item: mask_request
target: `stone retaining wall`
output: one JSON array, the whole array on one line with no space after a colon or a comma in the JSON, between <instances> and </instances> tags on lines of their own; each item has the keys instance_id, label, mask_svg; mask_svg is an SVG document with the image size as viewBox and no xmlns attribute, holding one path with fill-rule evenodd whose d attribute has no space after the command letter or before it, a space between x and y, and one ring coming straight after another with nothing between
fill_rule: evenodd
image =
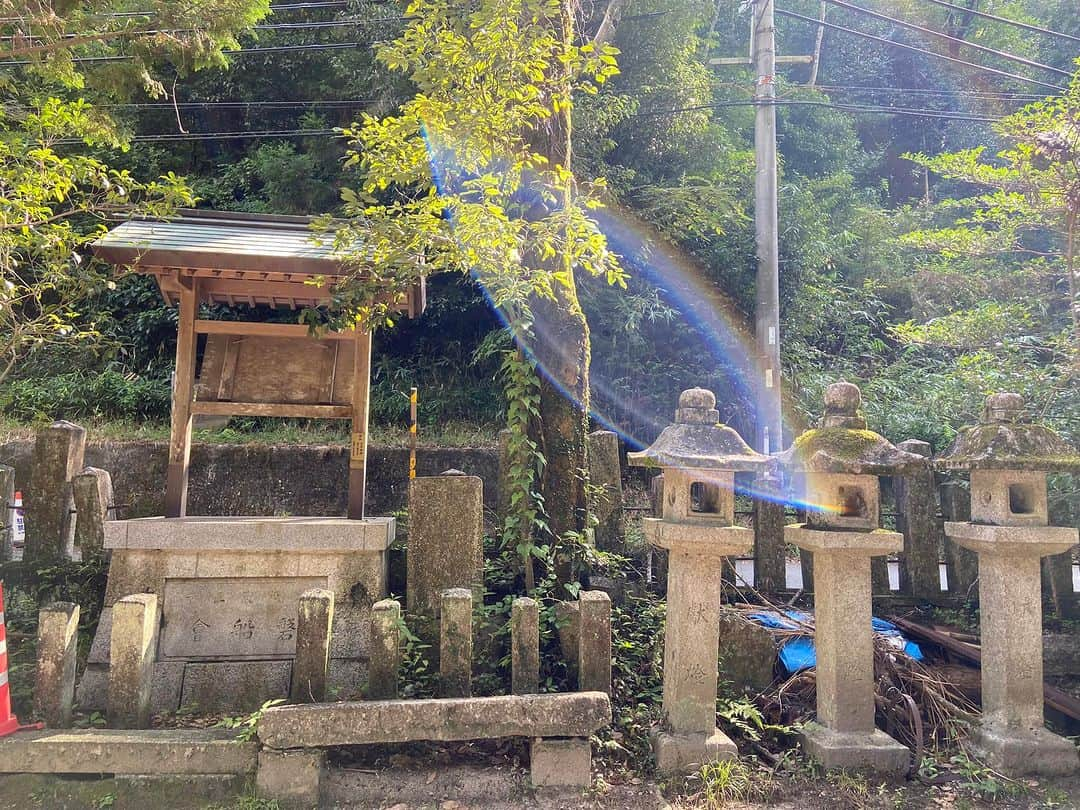
<instances>
[{"instance_id":1,"label":"stone retaining wall","mask_svg":"<svg viewBox=\"0 0 1080 810\"><path fill-rule=\"evenodd\" d=\"M193 445L188 505L191 515L344 515L347 503L348 449L329 446ZM85 449L85 464L111 472L119 518L126 519L163 514L167 458L166 442L135 441L131 442L90 442ZM384 516L406 507L408 486L408 449L372 447L368 456L368 513ZM493 511L497 502L498 459L496 449L419 449L418 453L418 475L435 475L452 468L484 479L484 507ZM29 490L32 439L0 443L0 463L15 466L15 490Z\"/></svg>"}]
</instances>

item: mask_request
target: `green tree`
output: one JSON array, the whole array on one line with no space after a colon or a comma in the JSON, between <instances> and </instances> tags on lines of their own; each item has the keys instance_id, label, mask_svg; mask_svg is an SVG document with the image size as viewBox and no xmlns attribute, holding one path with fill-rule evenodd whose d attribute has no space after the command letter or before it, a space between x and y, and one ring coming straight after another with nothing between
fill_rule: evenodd
<instances>
[{"instance_id":1,"label":"green tree","mask_svg":"<svg viewBox=\"0 0 1080 810\"><path fill-rule=\"evenodd\" d=\"M385 312L375 301L389 289L403 292L422 273L463 270L476 278L509 324L520 349L509 356L509 384L518 398L510 403L514 465L525 485L539 475L535 500L516 491L516 504L525 511L542 505L548 519L520 520L516 525L518 552L525 558L541 553L533 541L534 527L563 542L555 561L564 583L572 577L569 542L585 528L585 431L589 402L589 333L577 296L576 273L604 276L611 283L624 283L624 274L587 210L596 203L594 186L576 182L570 168L570 117L575 91L591 93L617 71L612 48L575 41L571 10L563 0L479 0L465 9L446 0L414 0L406 10L407 25L399 39L378 49L380 61L411 78L418 92L396 114L380 119L369 115L344 133L353 143L346 165L361 168L363 187L342 192L349 223L336 229L336 244L352 253L355 270L349 282L338 288L335 303L349 318L374 325ZM527 383L520 368L526 361L544 369L539 383Z\"/></svg>"},{"instance_id":2,"label":"green tree","mask_svg":"<svg viewBox=\"0 0 1080 810\"><path fill-rule=\"evenodd\" d=\"M194 197L175 173L144 181L125 169L117 169L91 151L123 149L127 134L93 101L104 96L115 97L138 86L155 95L165 95L164 85L155 76L155 65L167 60L181 72L224 63L223 49L237 46L235 34L268 13L268 0L202 0L181 4L159 1L140 4L145 13L133 13L122 0L67 4L58 9L53 3L0 0L0 40L10 43L0 53L0 125L0 383L29 349L94 334L94 324L79 309L89 296L112 284L85 254L85 246L102 232L104 217L133 214L162 215L181 205L193 205ZM84 64L102 66L83 69L84 56L101 60Z\"/></svg>"}]
</instances>

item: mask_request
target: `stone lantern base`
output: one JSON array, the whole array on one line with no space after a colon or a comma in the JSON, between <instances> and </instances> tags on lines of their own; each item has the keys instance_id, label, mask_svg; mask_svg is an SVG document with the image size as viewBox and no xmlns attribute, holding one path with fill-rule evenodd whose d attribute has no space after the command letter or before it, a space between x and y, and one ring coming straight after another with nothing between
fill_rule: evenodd
<instances>
[{"instance_id":1,"label":"stone lantern base","mask_svg":"<svg viewBox=\"0 0 1080 810\"><path fill-rule=\"evenodd\" d=\"M973 741L976 751L989 765L1010 776L1070 774L1080 770L1080 758L1076 745L1043 727L1042 603L1040 569L1040 557L1068 551L1077 542L1076 528L1047 526L1005 526L946 521L945 532L956 543L978 553L981 624L981 650L983 721L975 730Z\"/></svg>"},{"instance_id":2,"label":"stone lantern base","mask_svg":"<svg viewBox=\"0 0 1080 810\"><path fill-rule=\"evenodd\" d=\"M1080 768L1080 753L1073 743L1044 728L1038 727L1021 729L1008 727L996 727L992 724L986 724L975 730L972 741L975 754L988 765L1007 775L1041 775L1046 776L1074 774Z\"/></svg>"},{"instance_id":3,"label":"stone lantern base","mask_svg":"<svg viewBox=\"0 0 1080 810\"><path fill-rule=\"evenodd\" d=\"M834 731L814 721L803 726L799 734L800 741L806 754L827 769L870 770L879 773L901 776L907 773L910 767L910 749L880 730L849 732Z\"/></svg>"},{"instance_id":4,"label":"stone lantern base","mask_svg":"<svg viewBox=\"0 0 1080 810\"><path fill-rule=\"evenodd\" d=\"M815 625L817 709L818 722L806 724L800 735L805 753L828 769L862 769L901 777L910 767L909 749L875 727L871 575L871 557L903 550L903 535L880 529L868 532L814 529L798 524L785 527L785 540L814 555L815 585Z\"/></svg>"},{"instance_id":5,"label":"stone lantern base","mask_svg":"<svg viewBox=\"0 0 1080 810\"><path fill-rule=\"evenodd\" d=\"M678 733L657 728L650 734L657 763L657 770L662 773L691 773L706 763L733 759L738 756L738 750L734 742L718 728L712 735L692 733Z\"/></svg>"}]
</instances>

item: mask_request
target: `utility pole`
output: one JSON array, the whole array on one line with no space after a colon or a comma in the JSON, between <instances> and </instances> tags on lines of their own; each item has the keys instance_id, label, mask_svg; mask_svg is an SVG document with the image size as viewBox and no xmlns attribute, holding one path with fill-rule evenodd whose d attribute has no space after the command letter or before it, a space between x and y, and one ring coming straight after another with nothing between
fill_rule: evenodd
<instances>
[{"instance_id":1,"label":"utility pole","mask_svg":"<svg viewBox=\"0 0 1080 810\"><path fill-rule=\"evenodd\" d=\"M755 77L755 230L757 257L755 329L761 376L758 410L757 444L761 452L767 454L783 449L781 397L780 392L777 156L775 101L775 33L773 0L755 0L753 7L752 57Z\"/></svg>"},{"instance_id":2,"label":"utility pole","mask_svg":"<svg viewBox=\"0 0 1080 810\"><path fill-rule=\"evenodd\" d=\"M755 127L755 222L757 259L755 325L757 370L759 374L756 387L758 415L755 448L766 454L783 450L780 365L777 168L775 99L775 67L777 63L813 64L813 56L775 56L774 0L754 0L752 7L750 58L712 58L709 63L716 66L742 65L751 67L754 75Z\"/></svg>"}]
</instances>

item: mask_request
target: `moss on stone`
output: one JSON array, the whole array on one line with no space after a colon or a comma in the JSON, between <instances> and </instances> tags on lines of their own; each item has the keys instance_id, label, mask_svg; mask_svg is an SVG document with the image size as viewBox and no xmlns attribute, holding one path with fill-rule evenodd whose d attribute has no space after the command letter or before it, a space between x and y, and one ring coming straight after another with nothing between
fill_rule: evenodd
<instances>
[{"instance_id":1,"label":"moss on stone","mask_svg":"<svg viewBox=\"0 0 1080 810\"><path fill-rule=\"evenodd\" d=\"M1054 472L1080 472L1080 454L1053 431L1043 425L1022 423L995 424L972 425L961 430L946 453L936 461L936 466L941 469L1005 469Z\"/></svg>"}]
</instances>

